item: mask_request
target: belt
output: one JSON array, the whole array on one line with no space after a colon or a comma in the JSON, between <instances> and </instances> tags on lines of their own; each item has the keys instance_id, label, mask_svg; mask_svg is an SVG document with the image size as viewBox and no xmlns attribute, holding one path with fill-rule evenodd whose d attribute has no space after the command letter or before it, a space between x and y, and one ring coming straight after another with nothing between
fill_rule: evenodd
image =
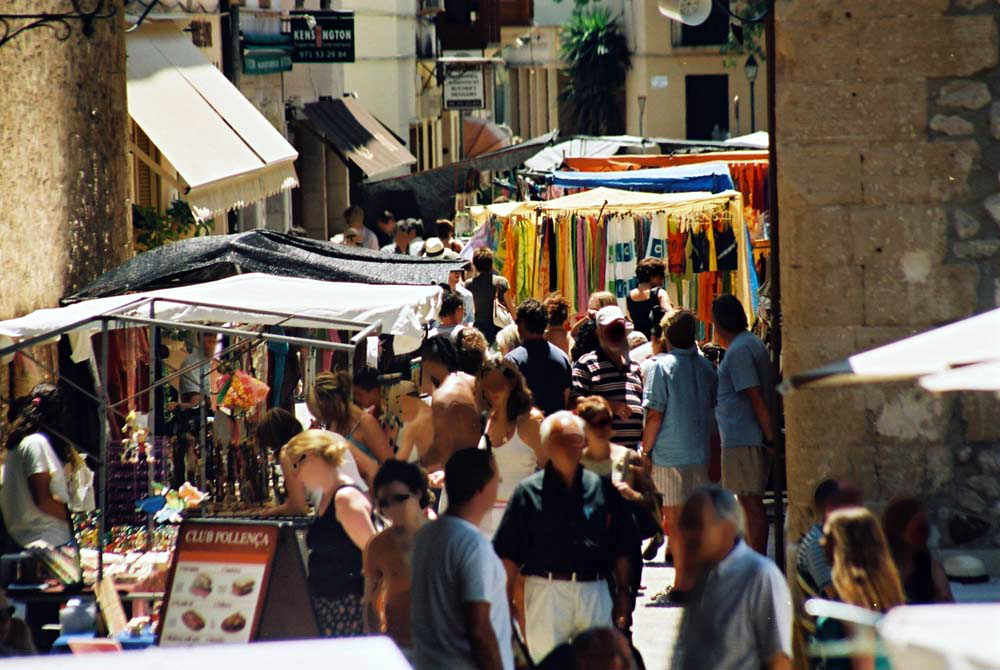
<instances>
[{"instance_id":1,"label":"belt","mask_svg":"<svg viewBox=\"0 0 1000 670\"><path fill-rule=\"evenodd\" d=\"M587 582L600 581L605 579L605 575L601 572L595 571L566 572L538 571L527 571L523 573L525 576L538 577L550 580L580 582Z\"/></svg>"}]
</instances>

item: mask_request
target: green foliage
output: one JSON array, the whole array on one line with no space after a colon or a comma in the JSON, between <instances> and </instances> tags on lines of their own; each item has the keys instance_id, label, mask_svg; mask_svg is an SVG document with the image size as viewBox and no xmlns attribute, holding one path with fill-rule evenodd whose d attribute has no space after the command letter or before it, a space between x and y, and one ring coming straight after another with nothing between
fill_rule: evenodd
<instances>
[{"instance_id":1,"label":"green foliage","mask_svg":"<svg viewBox=\"0 0 1000 670\"><path fill-rule=\"evenodd\" d=\"M570 104L573 118L579 132L594 134L617 134L624 130L623 112L620 99L631 63L626 37L617 22L605 8L583 11L575 11L572 17L562 28L562 57L566 64L570 80L561 97ZM574 0L579 6L581 0Z\"/></svg>"},{"instance_id":2,"label":"green foliage","mask_svg":"<svg viewBox=\"0 0 1000 670\"><path fill-rule=\"evenodd\" d=\"M763 20L755 22L742 22L732 19L728 40L719 51L726 56L724 63L727 68L742 67L745 59L740 56L752 54L762 64L766 60L765 35L765 24ZM747 18L762 17L775 0L743 0L732 3L732 11L739 16Z\"/></svg>"},{"instance_id":3,"label":"green foliage","mask_svg":"<svg viewBox=\"0 0 1000 670\"><path fill-rule=\"evenodd\" d=\"M137 206L133 206L133 226L136 236L137 247L142 251L148 250L164 244L191 236L209 235L214 228L214 220L199 222L195 219L187 203L175 199L170 205L165 214L161 214L154 208Z\"/></svg>"}]
</instances>

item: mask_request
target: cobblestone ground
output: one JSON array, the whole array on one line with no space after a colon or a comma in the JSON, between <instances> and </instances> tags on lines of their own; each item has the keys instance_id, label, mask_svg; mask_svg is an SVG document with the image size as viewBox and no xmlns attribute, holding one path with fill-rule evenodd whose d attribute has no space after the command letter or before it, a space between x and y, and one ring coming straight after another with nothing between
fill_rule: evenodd
<instances>
[{"instance_id":1,"label":"cobblestone ground","mask_svg":"<svg viewBox=\"0 0 1000 670\"><path fill-rule=\"evenodd\" d=\"M681 618L682 607L648 607L651 598L667 586L673 583L674 573L673 567L664 562L665 548L661 549L655 560L646 562L643 571L642 582L645 588L640 595L633 617L633 643L642 655L648 670L668 670Z\"/></svg>"}]
</instances>

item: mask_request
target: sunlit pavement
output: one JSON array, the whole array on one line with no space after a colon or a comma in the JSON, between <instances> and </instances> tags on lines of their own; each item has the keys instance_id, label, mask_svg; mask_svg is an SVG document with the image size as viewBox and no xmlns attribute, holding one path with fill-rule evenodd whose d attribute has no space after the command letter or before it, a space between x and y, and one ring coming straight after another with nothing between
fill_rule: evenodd
<instances>
[{"instance_id":1,"label":"sunlit pavement","mask_svg":"<svg viewBox=\"0 0 1000 670\"><path fill-rule=\"evenodd\" d=\"M641 592L634 614L633 633L633 643L643 656L646 666L650 670L666 670L669 665L682 613L682 607L651 607L647 606L651 598L673 582L674 568L664 562L665 548L661 548L655 560L646 562L643 571L642 580L645 590Z\"/></svg>"}]
</instances>

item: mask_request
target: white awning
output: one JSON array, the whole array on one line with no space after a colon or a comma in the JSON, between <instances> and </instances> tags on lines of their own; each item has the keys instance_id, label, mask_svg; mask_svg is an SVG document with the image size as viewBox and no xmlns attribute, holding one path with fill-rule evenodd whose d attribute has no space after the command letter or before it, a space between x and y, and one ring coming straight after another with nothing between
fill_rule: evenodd
<instances>
[{"instance_id":1,"label":"white awning","mask_svg":"<svg viewBox=\"0 0 1000 670\"><path fill-rule=\"evenodd\" d=\"M137 31L127 35L128 108L130 116L178 173L178 186L183 200L189 204L196 218L202 220L242 207L298 185L293 163L298 153L258 110L201 53L172 23L147 22Z\"/></svg>"},{"instance_id":2,"label":"white awning","mask_svg":"<svg viewBox=\"0 0 1000 670\"><path fill-rule=\"evenodd\" d=\"M0 322L0 347L6 347L17 341L67 330L74 345L74 360L85 360L89 351L89 336L100 330L100 324L92 319L112 313L171 320L179 324L191 322L233 322L269 325L279 323L287 327L327 328L330 319L381 324L381 333L394 335L394 349L397 354L413 351L420 345L426 324L437 315L441 292L438 286L356 284L251 273L200 284L83 301L64 307L38 310L22 317ZM151 313L149 304L131 309L122 309L147 298L158 299ZM266 312L277 312L296 315L290 318Z\"/></svg>"}]
</instances>

